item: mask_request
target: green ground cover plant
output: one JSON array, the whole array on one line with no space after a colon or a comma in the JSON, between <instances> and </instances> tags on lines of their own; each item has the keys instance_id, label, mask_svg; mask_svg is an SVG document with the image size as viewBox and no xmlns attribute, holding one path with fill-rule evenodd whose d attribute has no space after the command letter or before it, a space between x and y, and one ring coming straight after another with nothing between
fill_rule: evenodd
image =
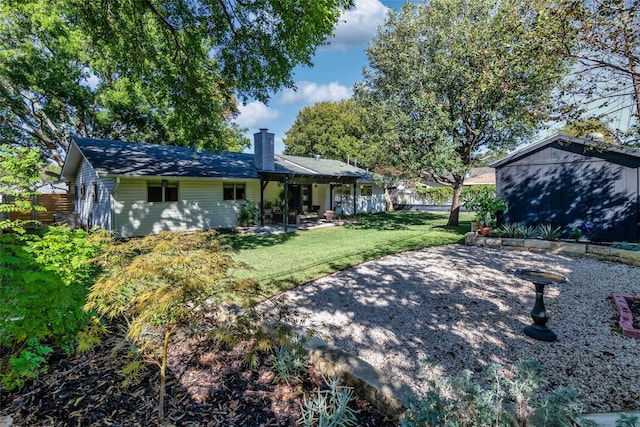
<instances>
[{"instance_id":1,"label":"green ground cover plant","mask_svg":"<svg viewBox=\"0 0 640 427\"><path fill-rule=\"evenodd\" d=\"M292 233L273 234L269 236L256 236L232 233L220 234L218 239L236 249L236 258L249 268L236 272L242 277L247 277L255 280L261 285L261 291L264 296L269 296L342 269L384 256L400 252L447 244L463 242L465 232L469 231L472 214L463 212L462 216L466 221L455 227L445 226L447 219L447 212L429 212L397 211L376 214L358 216L355 223L337 227L331 227Z\"/></svg>"},{"instance_id":2,"label":"green ground cover plant","mask_svg":"<svg viewBox=\"0 0 640 427\"><path fill-rule=\"evenodd\" d=\"M543 427L573 427L582 412L582 407L577 401L575 392L566 388L559 388L552 395L546 396L535 392L544 381L541 365L533 361L523 361L518 363L515 375L506 374L499 365L491 364L486 369L484 378L475 376L473 372L466 370L453 378L445 377L434 362L423 365L422 378L429 387L424 393L410 402L405 416L399 424L403 427L435 426L450 427L526 427L530 426ZM582 420L582 426L592 426L588 420Z\"/></svg>"}]
</instances>

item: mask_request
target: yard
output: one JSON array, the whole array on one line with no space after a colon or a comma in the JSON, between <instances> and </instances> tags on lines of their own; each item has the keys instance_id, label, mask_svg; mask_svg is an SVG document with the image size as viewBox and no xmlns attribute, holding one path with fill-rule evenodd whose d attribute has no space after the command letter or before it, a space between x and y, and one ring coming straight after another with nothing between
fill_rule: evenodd
<instances>
[{"instance_id":1,"label":"yard","mask_svg":"<svg viewBox=\"0 0 640 427\"><path fill-rule=\"evenodd\" d=\"M255 236L231 233L220 234L219 239L237 251L236 258L248 266L248 270L239 273L257 281L261 284L265 296L269 296L310 281L339 270L387 255L429 247L462 242L464 233L469 231L472 214L462 212L460 225L456 227L444 227L449 214L445 212L431 212L397 211L395 212L359 216L357 222L337 227L324 228L294 233L275 234L268 236Z\"/></svg>"},{"instance_id":2,"label":"yard","mask_svg":"<svg viewBox=\"0 0 640 427\"><path fill-rule=\"evenodd\" d=\"M262 298L284 293L292 306L319 335L420 391L419 364L423 358L440 363L437 367L452 376L466 368L479 374L492 362L511 368L514 361L535 358L552 371L542 389L546 394L563 385L572 386L590 410L633 408L640 395L633 380L640 372L637 362L637 343L618 334L611 318L614 314L607 297L611 291L640 292L636 285L637 269L591 260L582 262L570 257L450 245L462 241L472 215L464 213L459 227L445 227L446 213L398 212L359 217L356 222L342 226L264 236L220 232L217 238L234 249L234 256L249 268L235 271L260 283ZM206 335L194 336L184 329L170 345L171 360L168 373L167 418L176 425L295 425L300 415L300 404L323 383L318 373L312 370L298 387L274 381L274 355L263 351L254 369L243 362L243 347L228 349ZM28 382L22 392L0 392L0 416L11 415L18 425L65 425L71 420L83 425L125 424L154 426L158 371L152 366L132 384L122 385L120 371L126 358L122 337L115 328L105 342L92 353L69 357L61 353L53 355L49 371ZM530 284L515 281L512 270L526 267L555 268L570 278L570 285L547 290L550 325L560 336L557 344L533 342L519 332L530 321L529 312L534 296ZM397 425L363 401L357 401L358 426Z\"/></svg>"}]
</instances>

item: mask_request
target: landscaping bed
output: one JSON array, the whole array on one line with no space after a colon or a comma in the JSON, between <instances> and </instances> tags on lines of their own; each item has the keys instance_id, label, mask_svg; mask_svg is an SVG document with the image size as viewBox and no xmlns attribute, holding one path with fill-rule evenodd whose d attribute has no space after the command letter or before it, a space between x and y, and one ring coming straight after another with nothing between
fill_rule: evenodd
<instances>
[{"instance_id":1,"label":"landscaping bed","mask_svg":"<svg viewBox=\"0 0 640 427\"><path fill-rule=\"evenodd\" d=\"M191 338L182 335L177 337L170 349L173 362L169 368L164 425L157 417L158 369L150 367L142 373L136 381L128 385L122 383L123 377L118 372L124 365L126 347L120 338L112 337L89 354L72 357L59 356L52 362L48 372L36 381L28 383L22 391L13 393L0 392L0 415L11 416L15 426L101 426L105 425L144 426L174 425L183 426L294 426L299 416L304 394L310 395L325 382L313 368L300 383L273 383L274 372L271 366L271 354L260 353L255 369L242 362L246 354L242 346L230 350L211 340ZM358 400L353 403L359 426L392 426L397 424L373 408L365 401Z\"/></svg>"}]
</instances>

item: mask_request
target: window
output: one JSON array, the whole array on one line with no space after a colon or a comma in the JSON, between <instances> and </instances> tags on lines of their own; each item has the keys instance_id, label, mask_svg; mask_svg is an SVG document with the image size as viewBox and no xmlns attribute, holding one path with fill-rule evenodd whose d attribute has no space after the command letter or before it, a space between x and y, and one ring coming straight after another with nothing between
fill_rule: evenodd
<instances>
[{"instance_id":1,"label":"window","mask_svg":"<svg viewBox=\"0 0 640 427\"><path fill-rule=\"evenodd\" d=\"M362 185L361 188L361 196L372 196L372 185Z\"/></svg>"},{"instance_id":2,"label":"window","mask_svg":"<svg viewBox=\"0 0 640 427\"><path fill-rule=\"evenodd\" d=\"M86 191L86 185L84 184L81 185L80 199L84 200L85 199Z\"/></svg>"},{"instance_id":3,"label":"window","mask_svg":"<svg viewBox=\"0 0 640 427\"><path fill-rule=\"evenodd\" d=\"M98 185L97 183L93 183L93 200L94 202L98 202Z\"/></svg>"},{"instance_id":4,"label":"window","mask_svg":"<svg viewBox=\"0 0 640 427\"><path fill-rule=\"evenodd\" d=\"M148 183L148 199L147 197L148 202L174 202L178 201L178 183L169 183L164 181L161 183Z\"/></svg>"},{"instance_id":5,"label":"window","mask_svg":"<svg viewBox=\"0 0 640 427\"><path fill-rule=\"evenodd\" d=\"M223 186L223 200L243 200L246 198L245 183L224 183Z\"/></svg>"},{"instance_id":6,"label":"window","mask_svg":"<svg viewBox=\"0 0 640 427\"><path fill-rule=\"evenodd\" d=\"M77 202L79 200L80 194L80 188L78 184L77 183L74 187L74 200Z\"/></svg>"}]
</instances>

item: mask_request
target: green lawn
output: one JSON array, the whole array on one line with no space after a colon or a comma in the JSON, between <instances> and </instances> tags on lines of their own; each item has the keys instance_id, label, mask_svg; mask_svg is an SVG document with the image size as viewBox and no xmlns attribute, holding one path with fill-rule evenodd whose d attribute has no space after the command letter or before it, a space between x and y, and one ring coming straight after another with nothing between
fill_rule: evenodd
<instances>
[{"instance_id":1,"label":"green lawn","mask_svg":"<svg viewBox=\"0 0 640 427\"><path fill-rule=\"evenodd\" d=\"M398 212L359 216L356 224L264 236L254 236L231 233L219 235L220 240L234 248L237 252L236 258L250 267L238 273L244 277L250 277L259 282L265 295L271 295L328 274L360 263L394 253L440 245L463 242L464 233L470 230L471 214L461 214L459 227L445 227L449 212L422 212L400 211Z\"/></svg>"}]
</instances>

